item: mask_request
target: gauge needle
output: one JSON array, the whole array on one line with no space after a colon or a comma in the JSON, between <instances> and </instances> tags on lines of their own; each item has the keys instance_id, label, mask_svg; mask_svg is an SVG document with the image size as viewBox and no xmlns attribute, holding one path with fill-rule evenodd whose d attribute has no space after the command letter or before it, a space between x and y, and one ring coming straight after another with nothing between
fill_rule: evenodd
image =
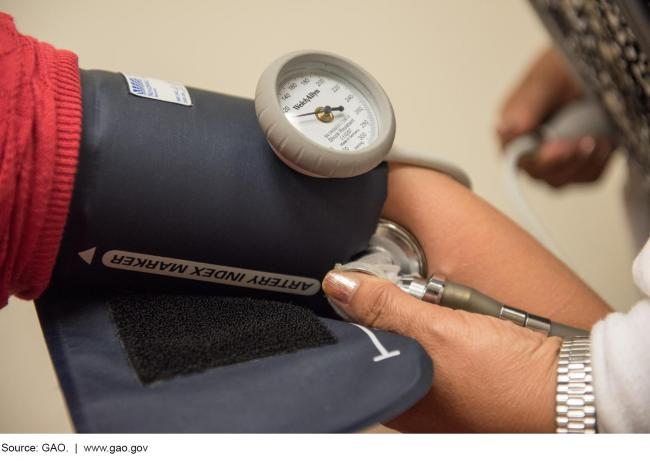
<instances>
[{"instance_id":1,"label":"gauge needle","mask_svg":"<svg viewBox=\"0 0 650 461\"><path fill-rule=\"evenodd\" d=\"M344 107L343 106L333 107L327 106L323 106L325 107L321 107L317 108L317 110L313 112L296 115L295 117L301 117L311 115L316 115L321 113L328 114L329 114L334 111L343 111Z\"/></svg>"}]
</instances>

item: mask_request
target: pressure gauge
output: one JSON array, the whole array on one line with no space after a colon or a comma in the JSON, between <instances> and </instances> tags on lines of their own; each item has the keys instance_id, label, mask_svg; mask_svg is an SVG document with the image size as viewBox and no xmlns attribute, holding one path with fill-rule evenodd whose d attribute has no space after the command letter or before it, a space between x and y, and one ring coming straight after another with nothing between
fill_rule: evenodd
<instances>
[{"instance_id":1,"label":"pressure gauge","mask_svg":"<svg viewBox=\"0 0 650 461\"><path fill-rule=\"evenodd\" d=\"M295 170L315 177L347 177L359 175L372 169L382 161L391 148L395 134L395 119L389 99L377 81L362 68L346 59L329 53L308 51L291 53L278 59L267 68L258 82L255 99L257 117L270 145L279 158Z\"/></svg>"},{"instance_id":2,"label":"pressure gauge","mask_svg":"<svg viewBox=\"0 0 650 461\"><path fill-rule=\"evenodd\" d=\"M279 158L293 169L310 176L337 178L357 176L371 170L385 159L422 166L437 170L450 176L469 187L471 182L462 170L428 153L408 151L392 145L395 137L395 119L391 103L381 86L370 74L354 63L342 57L327 52L299 51L280 57L265 70L256 86L255 109L259 123L270 145Z\"/></svg>"}]
</instances>

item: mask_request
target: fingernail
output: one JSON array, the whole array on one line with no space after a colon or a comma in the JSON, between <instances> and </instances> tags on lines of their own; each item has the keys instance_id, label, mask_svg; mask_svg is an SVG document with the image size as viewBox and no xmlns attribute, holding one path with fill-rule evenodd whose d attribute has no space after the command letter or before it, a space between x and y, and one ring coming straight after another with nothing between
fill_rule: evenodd
<instances>
[{"instance_id":1,"label":"fingernail","mask_svg":"<svg viewBox=\"0 0 650 461\"><path fill-rule=\"evenodd\" d=\"M595 152L596 147L596 143L595 139L591 136L585 136L580 139L578 143L578 147L579 151L582 156L587 157L591 155Z\"/></svg>"},{"instance_id":2,"label":"fingernail","mask_svg":"<svg viewBox=\"0 0 650 461\"><path fill-rule=\"evenodd\" d=\"M340 308L346 308L349 304L353 296L359 285L359 281L346 273L334 271L330 271L323 280L323 289L330 299L331 298Z\"/></svg>"}]
</instances>

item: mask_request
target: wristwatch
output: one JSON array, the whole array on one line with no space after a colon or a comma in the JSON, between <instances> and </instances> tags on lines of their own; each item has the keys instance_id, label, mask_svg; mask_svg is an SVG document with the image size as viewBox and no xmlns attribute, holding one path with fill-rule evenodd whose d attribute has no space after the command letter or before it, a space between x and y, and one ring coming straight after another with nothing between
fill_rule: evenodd
<instances>
[{"instance_id":1,"label":"wristwatch","mask_svg":"<svg viewBox=\"0 0 650 461\"><path fill-rule=\"evenodd\" d=\"M556 414L557 433L597 433L595 398L593 391L590 346L590 337L579 336L565 339L560 350L557 375Z\"/></svg>"}]
</instances>

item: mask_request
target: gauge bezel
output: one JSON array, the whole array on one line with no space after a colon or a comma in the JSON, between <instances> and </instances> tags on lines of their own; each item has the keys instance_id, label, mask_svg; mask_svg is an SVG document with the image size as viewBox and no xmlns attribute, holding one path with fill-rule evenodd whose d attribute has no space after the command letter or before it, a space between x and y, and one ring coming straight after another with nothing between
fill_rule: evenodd
<instances>
[{"instance_id":1,"label":"gauge bezel","mask_svg":"<svg viewBox=\"0 0 650 461\"><path fill-rule=\"evenodd\" d=\"M319 51L297 51L283 56L272 63L261 76L257 86L255 98L255 108L259 123L271 147L281 160L294 169L308 175L318 177L350 177L362 174L376 167L388 153L393 143L395 135L395 119L392 106L385 92L376 79L358 65L338 55ZM278 92L281 82L302 69L309 71L322 71L333 74L342 79L362 93L375 112L376 122L376 137L368 146L352 151L344 151L324 146L312 140L298 130L287 118L283 112L278 97Z\"/></svg>"}]
</instances>

